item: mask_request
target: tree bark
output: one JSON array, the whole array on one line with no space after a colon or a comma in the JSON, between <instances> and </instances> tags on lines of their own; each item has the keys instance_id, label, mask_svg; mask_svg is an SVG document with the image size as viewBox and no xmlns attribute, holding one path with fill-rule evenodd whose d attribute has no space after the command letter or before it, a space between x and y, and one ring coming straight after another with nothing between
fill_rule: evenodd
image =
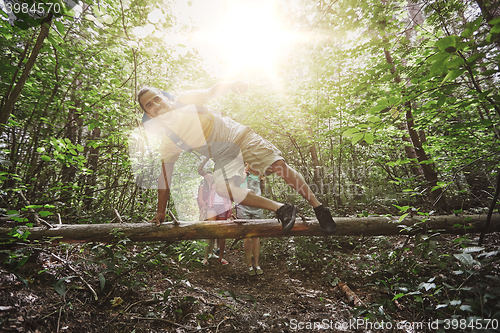
<instances>
[{"instance_id":1,"label":"tree bark","mask_svg":"<svg viewBox=\"0 0 500 333\"><path fill-rule=\"evenodd\" d=\"M52 21L53 13L49 12L48 16L42 21L41 28L39 35L24 69L15 87L12 92L8 97L5 103L4 107L0 112L0 125L6 124L14 108L14 106L18 99L32 69L36 61L38 55L43 45L44 41L48 35ZM2 133L2 129L0 126L0 133Z\"/></svg>"},{"instance_id":2,"label":"tree bark","mask_svg":"<svg viewBox=\"0 0 500 333\"><path fill-rule=\"evenodd\" d=\"M280 223L275 219L266 219L264 220L249 220L186 222L180 221L179 226L169 222L156 227L149 223L123 223L80 225L57 225L51 229L39 228L32 228L20 229L25 232L29 230L28 240L38 240L52 238L60 242L94 242L113 243L118 241L117 234L134 242L155 241L163 241L174 242L182 240L207 239L235 239L257 237L310 236L327 236L320 228L316 219L306 222L297 219L295 226L289 234L284 235ZM487 214L481 215L460 216L452 215L430 217L428 221L422 222L423 217L406 218L400 223L398 217L335 218L339 229L334 236L369 236L414 234L425 233L429 231L453 234L478 233L482 231L487 219ZM494 214L491 219L489 228L484 232L495 232L500 231L500 214ZM9 228L0 228L0 240L8 238Z\"/></svg>"},{"instance_id":3,"label":"tree bark","mask_svg":"<svg viewBox=\"0 0 500 333\"><path fill-rule=\"evenodd\" d=\"M437 188L433 191L431 190L437 186L438 178L437 173L429 163L428 165L429 159L419 138L426 135L422 130L420 133L415 130L414 120L411 102L406 102L405 104L406 110L406 115L405 113L407 131L413 147L406 146L405 149L409 158L412 158L414 152L419 162L419 166L427 182L429 193L434 205L436 205L445 211L447 210L447 204L441 188ZM392 74L396 73L395 65L389 50L384 49L385 58L387 63L393 66L391 69ZM396 75L394 81L398 84L402 82L401 76ZM416 165L412 163L412 169L416 170ZM403 141L407 141L405 138ZM419 171L417 175L421 173Z\"/></svg>"}]
</instances>

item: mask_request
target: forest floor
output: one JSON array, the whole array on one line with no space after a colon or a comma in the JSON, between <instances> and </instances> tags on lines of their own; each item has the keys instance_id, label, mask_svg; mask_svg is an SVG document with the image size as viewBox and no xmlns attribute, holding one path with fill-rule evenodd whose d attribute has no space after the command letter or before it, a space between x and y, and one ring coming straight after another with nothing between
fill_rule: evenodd
<instances>
[{"instance_id":1,"label":"forest floor","mask_svg":"<svg viewBox=\"0 0 500 333\"><path fill-rule=\"evenodd\" d=\"M339 261L327 271L323 264L294 269L290 260L280 255L278 243L272 239L260 239L263 245L261 263L264 275L247 276L241 240L225 253L230 265L223 266L214 257L205 268L197 260L185 261L177 255L163 255L162 265L145 265L130 278L137 284L122 282L113 288L109 282L113 275L104 273L109 283L101 290L97 272L106 268L92 256L89 245L30 246L34 251L26 262L14 271L5 264L0 267L0 332L137 332L378 332L405 332L436 331L416 329L410 325L415 319L415 309L410 302L392 302L397 305L390 314L394 323L407 323L396 330L383 330L379 327L367 328L353 317L354 304L352 297L359 297L359 302L366 306L386 297L390 300L393 296L375 286L359 272L363 258L371 258L382 247L395 249L404 245L406 237L375 237L363 239L344 239L336 242L334 255ZM499 234L487 236L486 250L499 250ZM457 236L440 235L441 244L453 244ZM128 250L140 252L140 244L135 244ZM10 253L15 252L19 245L10 246ZM89 286L97 293L98 301L94 298ZM497 264L494 274L499 275L500 269ZM3 253L0 259L5 263L6 257ZM232 240L227 240L227 246L231 246ZM317 261L312 255L311 262ZM90 284L85 284L78 276Z\"/></svg>"}]
</instances>

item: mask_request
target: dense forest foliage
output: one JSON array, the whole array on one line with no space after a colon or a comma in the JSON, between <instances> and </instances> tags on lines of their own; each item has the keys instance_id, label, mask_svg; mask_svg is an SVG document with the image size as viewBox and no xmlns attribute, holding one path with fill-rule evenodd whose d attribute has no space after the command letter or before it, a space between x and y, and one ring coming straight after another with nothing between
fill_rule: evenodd
<instances>
[{"instance_id":1,"label":"dense forest foliage","mask_svg":"<svg viewBox=\"0 0 500 333\"><path fill-rule=\"evenodd\" d=\"M156 190L144 185L134 170L138 162L130 146L143 142L141 123L142 113L135 97L142 85L152 85L174 94L190 89L208 88L219 81L240 79L249 83L249 91L242 95L229 94L211 101L208 107L247 125L281 150L288 163L301 173L322 202L330 206L335 216L390 214L486 213L492 202L500 175L500 2L493 0L435 0L413 1L389 0L309 0L277 1L257 12L264 21L267 10L272 10L293 41L283 44L270 69L243 67L230 70L226 57L209 63L204 52L192 45L201 29L196 19L185 19L178 8L188 12L201 4L197 1L143 0L86 0L77 5L54 0L49 12L49 1L23 1L2 1L0 28L0 214L4 220L15 220L17 226L33 224L29 212L35 212L46 221L77 224L110 223L119 215L125 222L147 222L155 215L157 199ZM201 159L197 154L185 154L175 171L174 194L180 205L168 207L184 219L197 219L196 192L201 179L195 170ZM267 178L265 196L278 201L296 203L306 215L313 216L308 204L276 177ZM234 47L245 44L264 56L271 54L264 31L253 38L234 41ZM319 240L314 252L323 246ZM261 24L257 15L253 24Z\"/></svg>"},{"instance_id":2,"label":"dense forest foliage","mask_svg":"<svg viewBox=\"0 0 500 333\"><path fill-rule=\"evenodd\" d=\"M356 213L378 205L418 206L427 211L487 207L493 193L499 153L498 34L500 21L496 2L436 1L418 3L349 1L333 2L298 1L277 3L282 22L288 30L306 37L287 45L276 62L272 79L257 70L234 71L231 77L218 77L205 67L203 57L193 48L188 49L181 42L197 31L196 22L179 24L171 12L172 4L143 1L103 1L95 5L83 5L51 18L19 13L16 19L4 8L2 21L1 114L2 128L1 183L4 214L18 214L27 204L18 194L21 190L29 202L48 216L59 212L67 222L94 223L110 221L116 208L128 221L144 221L155 208L155 191L142 188L135 182L128 153L129 135L139 126L141 114L135 96L139 87L147 83L176 93L185 89L207 88L219 80L240 78L250 83L250 92L243 96L230 96L215 101L209 106L251 127L282 150L288 162L302 173L321 198L340 215ZM268 196L281 200L293 195L271 179ZM175 173L182 178L192 168Z\"/></svg>"}]
</instances>

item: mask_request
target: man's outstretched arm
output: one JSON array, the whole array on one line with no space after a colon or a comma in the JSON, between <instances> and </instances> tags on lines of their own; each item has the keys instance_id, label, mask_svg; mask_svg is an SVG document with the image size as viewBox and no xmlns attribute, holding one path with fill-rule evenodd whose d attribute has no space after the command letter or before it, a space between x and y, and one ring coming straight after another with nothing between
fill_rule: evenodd
<instances>
[{"instance_id":1,"label":"man's outstretched arm","mask_svg":"<svg viewBox=\"0 0 500 333\"><path fill-rule=\"evenodd\" d=\"M216 84L209 89L211 93L211 98L214 98L225 94L229 92L230 91L232 91L238 94L241 94L246 92L248 88L248 84L246 82L239 80L235 80L237 81L226 81L220 82Z\"/></svg>"},{"instance_id":2,"label":"man's outstretched arm","mask_svg":"<svg viewBox=\"0 0 500 333\"><path fill-rule=\"evenodd\" d=\"M234 81L226 81L220 82L208 89L194 90L187 91L180 95L176 100L185 104L192 104L203 105L211 99L218 97L232 91L239 94L246 92L248 88L248 84L240 80Z\"/></svg>"},{"instance_id":3,"label":"man's outstretched arm","mask_svg":"<svg viewBox=\"0 0 500 333\"><path fill-rule=\"evenodd\" d=\"M162 162L161 170L160 175L158 181L158 197L157 212L154 218L149 222L157 224L155 226L160 226L162 222L164 222L166 214L166 209L170 195L170 190L169 185L171 181L174 167L174 163L166 163Z\"/></svg>"}]
</instances>

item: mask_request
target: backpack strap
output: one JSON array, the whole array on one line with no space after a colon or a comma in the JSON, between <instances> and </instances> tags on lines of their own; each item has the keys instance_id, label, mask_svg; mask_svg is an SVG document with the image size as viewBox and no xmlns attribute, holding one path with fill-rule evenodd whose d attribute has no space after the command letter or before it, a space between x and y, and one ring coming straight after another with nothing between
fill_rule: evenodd
<instances>
[{"instance_id":1,"label":"backpack strap","mask_svg":"<svg viewBox=\"0 0 500 333\"><path fill-rule=\"evenodd\" d=\"M161 128L165 131L166 136L172 141L173 141L176 147L188 152L192 152L193 148L183 141L174 131L164 124L160 124ZM166 92L162 91L162 94L166 96L169 100L174 101L173 108L174 110L182 108L188 105L187 104L175 101L175 97ZM207 113L208 109L203 106L199 105L195 105L197 113ZM152 119L144 111L142 122L143 123Z\"/></svg>"}]
</instances>

